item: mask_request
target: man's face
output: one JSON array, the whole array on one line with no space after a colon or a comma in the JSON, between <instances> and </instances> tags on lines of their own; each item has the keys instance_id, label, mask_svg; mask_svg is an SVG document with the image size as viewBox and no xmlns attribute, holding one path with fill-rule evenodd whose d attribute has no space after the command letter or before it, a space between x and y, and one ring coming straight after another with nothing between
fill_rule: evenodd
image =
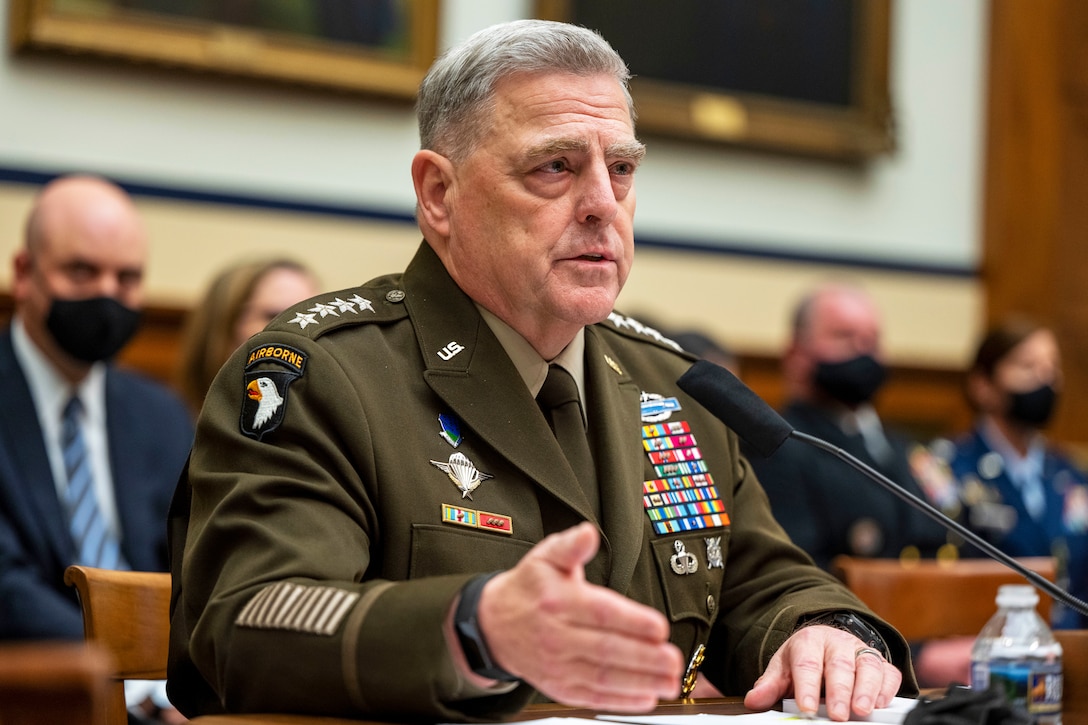
<instances>
[{"instance_id":1,"label":"man's face","mask_svg":"<svg viewBox=\"0 0 1088 725\"><path fill-rule=\"evenodd\" d=\"M13 291L19 314L32 338L53 355L57 352L45 323L54 299L77 300L99 297L111 297L130 309L139 309L143 302L143 272L146 261L146 241L143 229L132 208L92 184L77 181L57 189L48 197L43 196L40 234L31 248L21 250L15 259L15 279Z\"/></svg>"},{"instance_id":2,"label":"man's face","mask_svg":"<svg viewBox=\"0 0 1088 725\"><path fill-rule=\"evenodd\" d=\"M454 279L471 297L522 333L546 359L561 350L580 327L606 319L628 275L633 259L634 174L645 148L635 138L626 98L618 82L609 76L584 77L566 74L525 74L509 77L498 85L490 128L470 156L453 166L453 177L445 199L449 216L448 242L438 251Z\"/></svg>"},{"instance_id":3,"label":"man's face","mask_svg":"<svg viewBox=\"0 0 1088 725\"><path fill-rule=\"evenodd\" d=\"M873 303L865 296L847 291L829 293L815 301L808 328L798 341L813 364L821 362L833 363L845 361L863 355L881 358L879 317Z\"/></svg>"}]
</instances>

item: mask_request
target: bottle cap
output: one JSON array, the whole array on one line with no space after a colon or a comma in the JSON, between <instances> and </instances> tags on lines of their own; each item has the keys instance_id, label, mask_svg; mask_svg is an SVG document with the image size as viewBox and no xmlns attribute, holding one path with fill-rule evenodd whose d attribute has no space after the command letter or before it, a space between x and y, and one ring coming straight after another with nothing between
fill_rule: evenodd
<instances>
[{"instance_id":1,"label":"bottle cap","mask_svg":"<svg viewBox=\"0 0 1088 725\"><path fill-rule=\"evenodd\" d=\"M996 596L996 603L998 607L1028 607L1035 608L1039 600L1039 596L1033 587L1029 585L1001 585Z\"/></svg>"}]
</instances>

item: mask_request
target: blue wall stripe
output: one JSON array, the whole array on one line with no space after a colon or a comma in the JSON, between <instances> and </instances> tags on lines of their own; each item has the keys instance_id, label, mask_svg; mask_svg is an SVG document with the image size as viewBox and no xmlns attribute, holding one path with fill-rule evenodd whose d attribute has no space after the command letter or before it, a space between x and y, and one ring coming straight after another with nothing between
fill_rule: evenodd
<instances>
[{"instance_id":1,"label":"blue wall stripe","mask_svg":"<svg viewBox=\"0 0 1088 725\"><path fill-rule=\"evenodd\" d=\"M697 252L707 254L719 254L765 260L842 266L852 268L958 278L976 278L979 270L974 266L929 264L891 261L859 256L824 254L780 249L768 250L757 242L746 244L737 238L708 242L688 241L672 238L666 239L649 235L639 235L636 239L637 246L681 252ZM199 190L141 183L109 176L134 196L300 213L307 213L359 219L415 224L414 215L375 209L368 207L309 202L293 199ZM0 183L13 183L40 186L66 172L45 172L0 166Z\"/></svg>"}]
</instances>

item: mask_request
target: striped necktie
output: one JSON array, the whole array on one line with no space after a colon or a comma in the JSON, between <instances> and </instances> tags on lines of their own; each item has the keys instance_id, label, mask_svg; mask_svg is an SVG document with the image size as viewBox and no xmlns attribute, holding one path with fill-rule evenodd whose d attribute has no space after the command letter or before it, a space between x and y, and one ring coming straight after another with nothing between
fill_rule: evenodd
<instances>
[{"instance_id":1,"label":"striped necktie","mask_svg":"<svg viewBox=\"0 0 1088 725\"><path fill-rule=\"evenodd\" d=\"M86 442L81 421L83 406L78 396L73 395L65 406L62 421L62 447L65 470L68 481L66 500L70 530L77 554L75 564L111 569L122 568L119 543L109 531L98 504Z\"/></svg>"},{"instance_id":2,"label":"striped necktie","mask_svg":"<svg viewBox=\"0 0 1088 725\"><path fill-rule=\"evenodd\" d=\"M561 447L570 466L595 510L599 509L599 497L595 467L586 432L577 384L571 375L563 368L554 364L549 366L549 371L545 382L537 396L537 401Z\"/></svg>"}]
</instances>

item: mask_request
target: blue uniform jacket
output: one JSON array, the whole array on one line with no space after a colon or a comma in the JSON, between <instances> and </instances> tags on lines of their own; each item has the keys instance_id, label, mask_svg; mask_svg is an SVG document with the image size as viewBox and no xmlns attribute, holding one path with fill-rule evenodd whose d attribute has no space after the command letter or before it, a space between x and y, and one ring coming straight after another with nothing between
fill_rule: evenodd
<instances>
[{"instance_id":1,"label":"blue uniform jacket","mask_svg":"<svg viewBox=\"0 0 1088 725\"><path fill-rule=\"evenodd\" d=\"M1046 450L1043 469L1046 512L1038 522L1029 515L1018 488L1010 478L1000 453L992 449L977 429L956 442L955 452L949 463L967 512L967 525L1010 556L1018 557L1041 556L1057 556L1060 564L1066 564L1069 591L1082 600L1088 599L1088 489L1085 475L1054 449ZM1055 602L1052 624L1058 628L1082 628L1088 625L1088 619ZM987 515L986 510L1005 506L1002 516ZM1007 526L996 525L1004 519ZM1015 517L1008 517L1010 508Z\"/></svg>"}]
</instances>

